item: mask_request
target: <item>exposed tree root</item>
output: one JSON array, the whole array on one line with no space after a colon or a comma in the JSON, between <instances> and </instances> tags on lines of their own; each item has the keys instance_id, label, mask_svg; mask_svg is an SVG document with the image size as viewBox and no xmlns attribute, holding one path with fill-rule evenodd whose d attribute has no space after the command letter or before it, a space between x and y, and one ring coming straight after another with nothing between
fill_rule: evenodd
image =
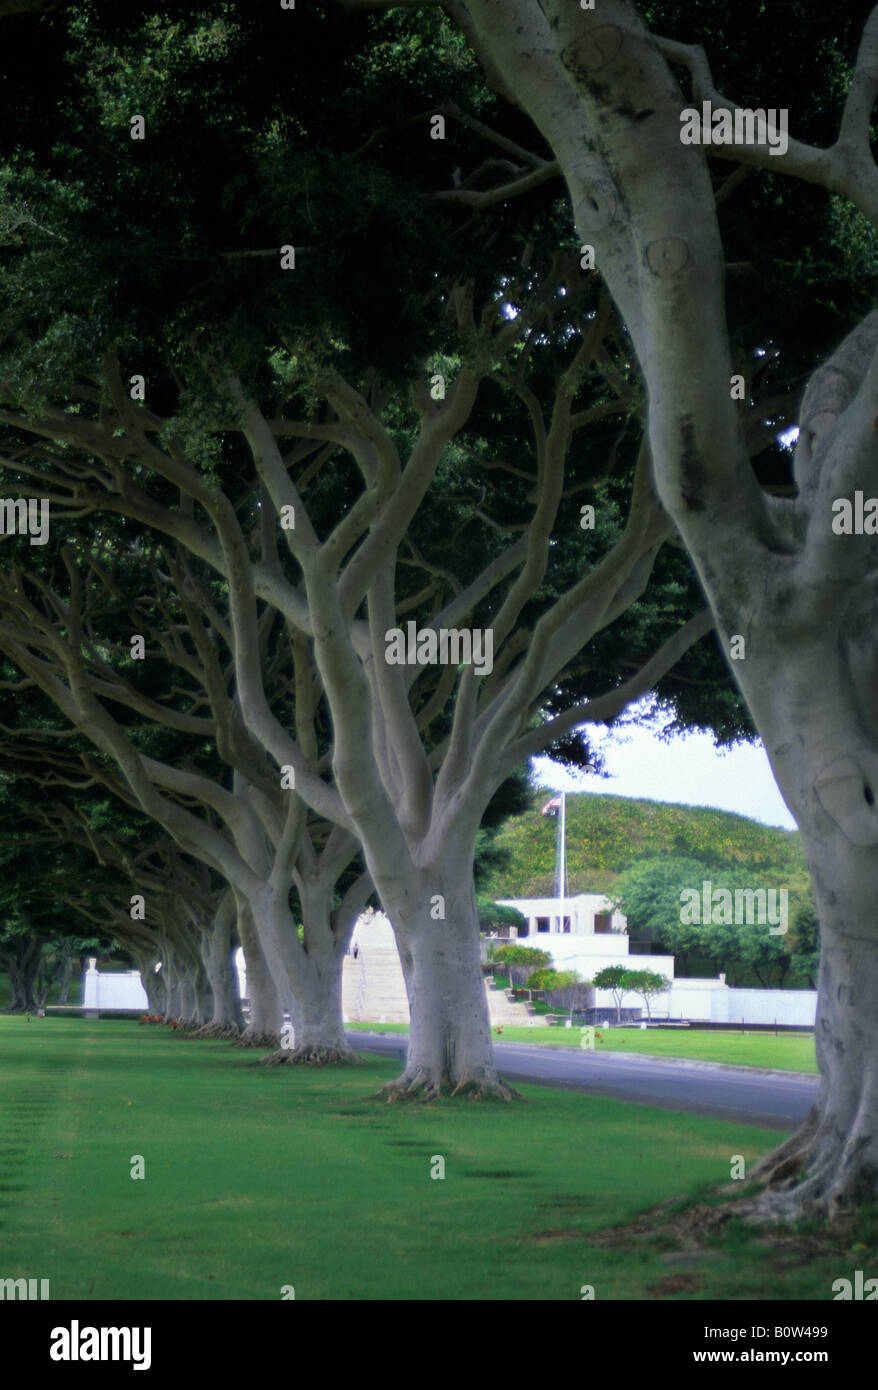
<instances>
[{"instance_id":1,"label":"exposed tree root","mask_svg":"<svg viewBox=\"0 0 878 1390\"><path fill-rule=\"evenodd\" d=\"M878 1202L878 1174L874 1170L862 1169L853 1174L838 1174L838 1163L819 1165L811 1171L797 1163L785 1181L781 1176L776 1182L765 1184L761 1192L749 1200L730 1204L729 1211L752 1226L770 1226L789 1225L806 1218L817 1218L826 1229L844 1229L862 1204ZM787 1171L786 1164L780 1173Z\"/></svg>"},{"instance_id":2,"label":"exposed tree root","mask_svg":"<svg viewBox=\"0 0 878 1390\"><path fill-rule=\"evenodd\" d=\"M753 1226L773 1226L792 1223L804 1218L817 1218L828 1228L844 1227L862 1205L878 1201L878 1167L870 1157L874 1150L869 1133L862 1134L858 1139L845 1135L815 1108L798 1131L754 1166L747 1177L762 1189L749 1200L734 1204L734 1214ZM735 1190L733 1184L722 1188L726 1193Z\"/></svg>"},{"instance_id":3,"label":"exposed tree root","mask_svg":"<svg viewBox=\"0 0 878 1390\"><path fill-rule=\"evenodd\" d=\"M323 1066L350 1065L360 1065L360 1059L352 1049L339 1046L328 1046L314 1044L290 1049L283 1049L275 1051L259 1060L259 1064L265 1066L294 1065Z\"/></svg>"},{"instance_id":4,"label":"exposed tree root","mask_svg":"<svg viewBox=\"0 0 878 1390\"><path fill-rule=\"evenodd\" d=\"M188 1020L177 1021L175 1031L178 1037L189 1038L198 1034L203 1026L199 1021L190 1019Z\"/></svg>"},{"instance_id":5,"label":"exposed tree root","mask_svg":"<svg viewBox=\"0 0 878 1390\"><path fill-rule=\"evenodd\" d=\"M464 1074L456 1083L448 1075L442 1076L422 1067L410 1074L406 1073L381 1088L373 1097L391 1103L406 1101L430 1102L444 1097L465 1096L469 1099L479 1101L501 1101L506 1102L523 1099L520 1093L496 1077L488 1078Z\"/></svg>"},{"instance_id":6,"label":"exposed tree root","mask_svg":"<svg viewBox=\"0 0 878 1390\"><path fill-rule=\"evenodd\" d=\"M193 1032L187 1032L182 1035L187 1038L201 1040L210 1039L236 1039L239 1035L240 1030L233 1024L222 1024L217 1022L203 1025Z\"/></svg>"},{"instance_id":7,"label":"exposed tree root","mask_svg":"<svg viewBox=\"0 0 878 1390\"><path fill-rule=\"evenodd\" d=\"M230 1046L245 1048L275 1049L279 1047L280 1039L278 1034L257 1033L246 1030L231 1041Z\"/></svg>"}]
</instances>

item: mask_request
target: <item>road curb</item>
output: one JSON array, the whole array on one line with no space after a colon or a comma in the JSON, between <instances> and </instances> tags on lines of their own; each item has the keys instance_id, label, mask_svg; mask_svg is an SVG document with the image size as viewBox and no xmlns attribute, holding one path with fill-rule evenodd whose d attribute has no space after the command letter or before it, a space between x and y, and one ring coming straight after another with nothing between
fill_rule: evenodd
<instances>
[{"instance_id":1,"label":"road curb","mask_svg":"<svg viewBox=\"0 0 878 1390\"><path fill-rule=\"evenodd\" d=\"M634 1060L708 1071L732 1071L767 1077L798 1078L815 1082L819 1081L819 1074L792 1070L760 1068L744 1064L720 1063L633 1052L618 1052L595 1048L585 1049L604 1060L622 1062ZM544 1044L533 1044L513 1042L500 1042L495 1039L495 1047L521 1049L537 1055L549 1051L557 1053L576 1055L579 1050L573 1047L548 1043ZM377 1030L369 1033L357 1032L354 1036L374 1036L394 1038L407 1043L410 1034L384 1033Z\"/></svg>"},{"instance_id":2,"label":"road curb","mask_svg":"<svg viewBox=\"0 0 878 1390\"><path fill-rule=\"evenodd\" d=\"M584 1049L603 1059L624 1062L634 1060L703 1070L743 1072L748 1075L773 1076L787 1079L796 1077L815 1081L819 1081L819 1074L780 1069L759 1068L745 1064L720 1063L634 1052L617 1052L597 1049ZM511 1043L500 1043L499 1046L528 1048L531 1053L550 1051L557 1053L577 1052L579 1049L553 1044L538 1045Z\"/></svg>"}]
</instances>

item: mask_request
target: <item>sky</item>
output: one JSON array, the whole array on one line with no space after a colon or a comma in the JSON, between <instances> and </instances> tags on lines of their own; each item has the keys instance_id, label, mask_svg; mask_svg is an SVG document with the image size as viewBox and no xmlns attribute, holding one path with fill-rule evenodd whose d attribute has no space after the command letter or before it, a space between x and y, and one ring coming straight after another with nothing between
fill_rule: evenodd
<instances>
[{"instance_id":1,"label":"sky","mask_svg":"<svg viewBox=\"0 0 878 1390\"><path fill-rule=\"evenodd\" d=\"M589 726L589 738L601 750L610 778L570 771L544 757L532 759L532 769L540 784L559 791L611 794L681 804L712 807L741 814L768 825L792 829L797 827L779 792L762 743L740 745L728 750L717 750L710 734L690 733L675 736L668 742L658 740L653 728L660 728L663 720L649 719L653 701L648 698L629 711L639 722L614 732L601 725Z\"/></svg>"}]
</instances>

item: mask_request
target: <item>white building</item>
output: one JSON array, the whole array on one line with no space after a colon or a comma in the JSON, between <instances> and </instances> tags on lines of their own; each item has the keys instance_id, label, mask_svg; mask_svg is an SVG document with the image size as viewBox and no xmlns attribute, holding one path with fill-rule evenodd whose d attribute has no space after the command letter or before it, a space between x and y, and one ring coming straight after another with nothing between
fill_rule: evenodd
<instances>
[{"instance_id":1,"label":"white building","mask_svg":"<svg viewBox=\"0 0 878 1390\"><path fill-rule=\"evenodd\" d=\"M498 899L499 904L514 907L527 918L527 932L518 929L517 940L525 939L551 955L553 966L561 971L574 969L584 981L591 980L603 968L621 964L631 969L648 969L663 975L671 982L674 978L674 956L631 954L626 917L601 895L583 894L568 898ZM612 991L596 989L594 993L595 1008L613 1009ZM643 1005L643 997L627 992L622 999L622 1008L635 1010ZM657 1014L669 1012L669 992L655 997L652 1007Z\"/></svg>"},{"instance_id":2,"label":"white building","mask_svg":"<svg viewBox=\"0 0 878 1390\"><path fill-rule=\"evenodd\" d=\"M565 934L584 936L626 932L627 918L601 895L582 894L567 898L497 899L500 904L515 908L528 919L528 929L525 933L519 929L517 935L535 936L541 934Z\"/></svg>"}]
</instances>

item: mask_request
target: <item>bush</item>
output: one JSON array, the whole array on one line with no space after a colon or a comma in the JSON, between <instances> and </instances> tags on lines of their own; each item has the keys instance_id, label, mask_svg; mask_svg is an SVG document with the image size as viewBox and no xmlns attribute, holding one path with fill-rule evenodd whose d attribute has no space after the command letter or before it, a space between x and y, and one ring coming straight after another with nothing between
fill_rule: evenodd
<instances>
[{"instance_id":1,"label":"bush","mask_svg":"<svg viewBox=\"0 0 878 1390\"><path fill-rule=\"evenodd\" d=\"M493 960L507 965L530 966L537 968L551 965L551 957L549 953L535 949L514 945L507 945L499 948L493 953Z\"/></svg>"},{"instance_id":2,"label":"bush","mask_svg":"<svg viewBox=\"0 0 878 1390\"><path fill-rule=\"evenodd\" d=\"M519 929L527 929L527 920L521 912L509 906L497 903L487 897L479 896L476 901L480 927L480 931L485 932L499 929L503 927L515 927Z\"/></svg>"},{"instance_id":3,"label":"bush","mask_svg":"<svg viewBox=\"0 0 878 1390\"><path fill-rule=\"evenodd\" d=\"M577 984L580 978L576 971L566 971L560 972L550 967L544 967L533 972L527 979L527 987L532 990L554 990Z\"/></svg>"}]
</instances>

